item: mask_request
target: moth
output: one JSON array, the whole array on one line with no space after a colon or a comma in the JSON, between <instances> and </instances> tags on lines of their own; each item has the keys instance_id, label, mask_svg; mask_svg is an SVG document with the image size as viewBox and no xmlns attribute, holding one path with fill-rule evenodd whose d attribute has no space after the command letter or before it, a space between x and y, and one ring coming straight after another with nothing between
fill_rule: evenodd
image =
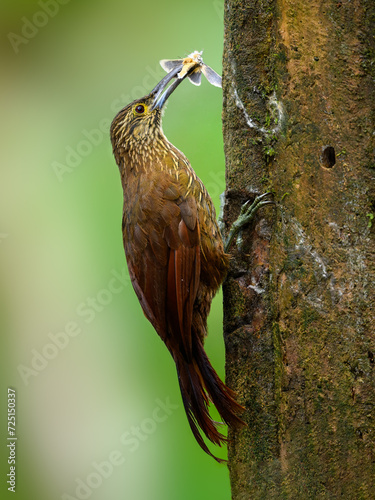
<instances>
[{"instance_id":1,"label":"moth","mask_svg":"<svg viewBox=\"0 0 375 500\"><path fill-rule=\"evenodd\" d=\"M165 71L169 73L171 71L182 65L182 68L177 75L177 79L182 79L189 73L187 76L191 83L198 86L201 84L201 78L202 72L210 84L222 88L222 79L220 75L215 72L212 68L203 62L202 55L203 51L194 51L186 57L182 59L164 59L160 61L160 64Z\"/></svg>"}]
</instances>

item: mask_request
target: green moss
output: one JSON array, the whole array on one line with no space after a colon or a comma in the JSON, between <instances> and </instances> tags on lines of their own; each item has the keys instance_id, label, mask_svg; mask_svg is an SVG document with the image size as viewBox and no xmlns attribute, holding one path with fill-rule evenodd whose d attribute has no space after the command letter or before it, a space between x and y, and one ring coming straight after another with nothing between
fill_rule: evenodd
<instances>
[{"instance_id":1,"label":"green moss","mask_svg":"<svg viewBox=\"0 0 375 500\"><path fill-rule=\"evenodd\" d=\"M264 153L266 157L271 158L273 158L276 154L276 153L275 149L271 146L266 146L264 149Z\"/></svg>"},{"instance_id":2,"label":"green moss","mask_svg":"<svg viewBox=\"0 0 375 500\"><path fill-rule=\"evenodd\" d=\"M227 279L224 285L225 290L224 299L224 307L226 311L231 312L226 319L226 323L233 325L236 321L236 319L241 318L246 312L246 301L241 289L236 281L232 279ZM229 325L225 325L226 327Z\"/></svg>"},{"instance_id":3,"label":"green moss","mask_svg":"<svg viewBox=\"0 0 375 500\"><path fill-rule=\"evenodd\" d=\"M375 217L373 213L370 213L366 214L366 217L370 218L369 219L367 225L368 228L371 228L372 226L374 217Z\"/></svg>"},{"instance_id":4,"label":"green moss","mask_svg":"<svg viewBox=\"0 0 375 500\"><path fill-rule=\"evenodd\" d=\"M304 331L307 331L311 324L312 324L320 319L320 316L316 309L308 308L307 307L302 310L302 326Z\"/></svg>"}]
</instances>

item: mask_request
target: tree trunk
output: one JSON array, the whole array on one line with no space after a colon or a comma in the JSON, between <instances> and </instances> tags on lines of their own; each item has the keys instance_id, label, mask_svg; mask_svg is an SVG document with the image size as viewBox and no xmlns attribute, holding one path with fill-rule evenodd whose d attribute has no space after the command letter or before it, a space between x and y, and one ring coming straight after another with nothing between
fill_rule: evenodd
<instances>
[{"instance_id":1,"label":"tree trunk","mask_svg":"<svg viewBox=\"0 0 375 500\"><path fill-rule=\"evenodd\" d=\"M261 1L227 0L225 4L225 36L223 74L224 103L223 124L226 161L227 199L224 216L228 225L236 218L244 201L268 190L273 191L277 206L260 209L253 224L244 234L241 248L233 246L231 268L224 286L224 325L227 356L227 381L237 392L245 409L246 429L229 433L229 464L233 500L322 498L373 499L375 495L375 333L374 314L375 292L375 128L375 3L369 0L293 0Z\"/></svg>"}]
</instances>

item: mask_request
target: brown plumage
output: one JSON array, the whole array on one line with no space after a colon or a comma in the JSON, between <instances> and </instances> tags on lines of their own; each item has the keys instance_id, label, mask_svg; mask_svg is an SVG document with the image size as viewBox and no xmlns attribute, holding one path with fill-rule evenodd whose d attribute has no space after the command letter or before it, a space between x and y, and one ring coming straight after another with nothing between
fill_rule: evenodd
<instances>
[{"instance_id":1,"label":"brown plumage","mask_svg":"<svg viewBox=\"0 0 375 500\"><path fill-rule=\"evenodd\" d=\"M115 158L120 171L124 196L123 219L123 241L131 280L145 315L167 346L176 364L183 402L192 432L202 449L217 460L222 461L212 455L202 437L200 429L213 444L221 445L225 439L210 416L208 408L211 400L225 422L231 426L244 425L239 416L244 409L234 400L234 393L219 379L202 346L207 332L207 318L213 297L222 283L228 269L228 256L224 252L222 239L216 220L215 210L210 197L201 181L195 173L186 157L166 139L161 127L162 107L169 96L182 80L178 79L163 93L168 84L181 68L177 68L169 73L154 89L150 94L129 104L116 115L111 127L111 139Z\"/></svg>"}]
</instances>

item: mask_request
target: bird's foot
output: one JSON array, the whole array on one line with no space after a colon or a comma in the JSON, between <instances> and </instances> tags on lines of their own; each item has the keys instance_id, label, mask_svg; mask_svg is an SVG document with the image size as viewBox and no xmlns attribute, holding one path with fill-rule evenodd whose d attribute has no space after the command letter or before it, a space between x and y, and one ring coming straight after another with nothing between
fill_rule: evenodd
<instances>
[{"instance_id":1,"label":"bird's foot","mask_svg":"<svg viewBox=\"0 0 375 500\"><path fill-rule=\"evenodd\" d=\"M275 205L274 199L268 199L273 197L273 195L270 191L256 197L254 201L250 205L250 200L249 200L243 204L238 218L232 225L229 232L224 244L224 250L227 254L230 247L234 239L234 238L238 237L241 230L252 221L256 213L261 207L272 204Z\"/></svg>"}]
</instances>

